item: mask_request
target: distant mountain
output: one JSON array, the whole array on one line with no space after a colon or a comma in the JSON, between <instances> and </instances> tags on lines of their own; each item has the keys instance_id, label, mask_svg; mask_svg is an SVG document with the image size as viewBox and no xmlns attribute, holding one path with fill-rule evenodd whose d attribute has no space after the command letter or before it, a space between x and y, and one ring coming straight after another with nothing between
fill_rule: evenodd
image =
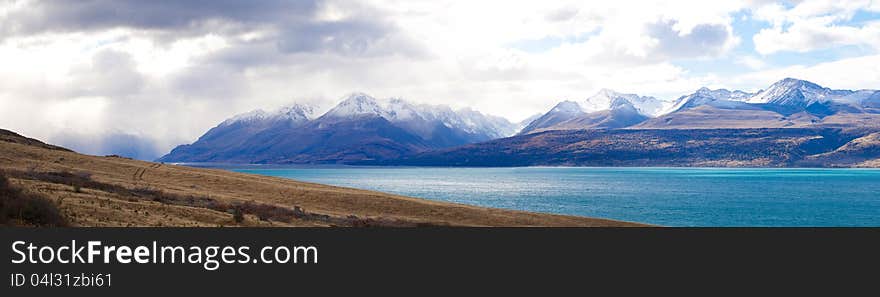
<instances>
[{"instance_id":1,"label":"distant mountain","mask_svg":"<svg viewBox=\"0 0 880 297\"><path fill-rule=\"evenodd\" d=\"M654 118L633 101L640 96L618 94L604 90L586 102L563 101L531 123L517 136L452 148L427 151L397 159L364 163L388 165L441 166L708 166L731 167L873 167L880 166L880 92L873 90L833 90L810 82L786 78L757 93L703 88L661 106L667 106Z\"/></svg>"},{"instance_id":2,"label":"distant mountain","mask_svg":"<svg viewBox=\"0 0 880 297\"><path fill-rule=\"evenodd\" d=\"M521 135L453 148L430 151L398 159L361 163L365 165L453 166L492 167L503 166L682 166L705 167L742 167L861 166L868 160L880 158L880 144L875 133L865 137L864 131L850 131L838 129L798 128L756 129L678 129L662 130L658 129L570 130L557 130Z\"/></svg>"},{"instance_id":3,"label":"distant mountain","mask_svg":"<svg viewBox=\"0 0 880 297\"><path fill-rule=\"evenodd\" d=\"M759 104L772 104L784 106L789 106L806 107L814 103L824 103L830 101L834 98L849 95L853 91L837 90L832 90L808 81L791 78L786 78L773 84L768 88L756 94L747 100L748 103Z\"/></svg>"},{"instance_id":4,"label":"distant mountain","mask_svg":"<svg viewBox=\"0 0 880 297\"><path fill-rule=\"evenodd\" d=\"M694 93L689 95L683 96L674 101L671 108L661 114L665 114L680 111L706 105L722 108L733 108L742 107L747 103L743 102L755 94L753 94L737 90L731 91L724 89L711 90L704 87L698 90Z\"/></svg>"},{"instance_id":5,"label":"distant mountain","mask_svg":"<svg viewBox=\"0 0 880 297\"><path fill-rule=\"evenodd\" d=\"M664 102L653 97L645 96L641 96L634 94L619 93L608 89L601 89L598 93L588 98L580 103L584 111L588 113L607 110L611 108L614 102L622 99L627 101L642 114L648 116L655 116L663 111Z\"/></svg>"},{"instance_id":6,"label":"distant mountain","mask_svg":"<svg viewBox=\"0 0 880 297\"><path fill-rule=\"evenodd\" d=\"M786 78L754 94L737 90L702 88L669 102L651 97L620 93L605 89L582 101L561 101L547 112L516 123L468 109L454 110L446 106L415 104L396 98L379 100L362 93L352 93L323 115L315 117L312 107L293 105L272 112L256 111L233 117L210 130L193 144L180 146L159 160L167 162L298 163L327 163L405 165L478 166L554 165L600 166L875 166L880 163L877 138L880 131L880 92L873 90L833 90L808 81Z\"/></svg>"},{"instance_id":7,"label":"distant mountain","mask_svg":"<svg viewBox=\"0 0 880 297\"><path fill-rule=\"evenodd\" d=\"M571 101L562 101L555 106L549 111L533 121L519 132L519 134L527 134L550 129L561 123L563 123L586 114L582 108L577 102Z\"/></svg>"},{"instance_id":8,"label":"distant mountain","mask_svg":"<svg viewBox=\"0 0 880 297\"><path fill-rule=\"evenodd\" d=\"M188 145L182 145L175 148L168 154L158 159L158 161L169 162L196 162L223 161L233 161L242 157L242 152L254 143L254 136L259 135L266 137L299 127L309 122L314 117L314 107L300 104L293 104L271 112L257 110L237 115L224 121L204 134L195 143Z\"/></svg>"},{"instance_id":9,"label":"distant mountain","mask_svg":"<svg viewBox=\"0 0 880 297\"><path fill-rule=\"evenodd\" d=\"M611 129L622 128L634 125L646 120L651 116L663 111L664 102L652 97L647 97L629 94L618 93L607 89L602 89L596 94L581 102L569 101L560 102L556 106L521 130L519 135L551 130L594 129Z\"/></svg>"},{"instance_id":10,"label":"distant mountain","mask_svg":"<svg viewBox=\"0 0 880 297\"><path fill-rule=\"evenodd\" d=\"M345 163L357 160L370 160L392 158L426 150L449 147L510 136L517 131L516 125L502 118L487 115L468 109L454 111L446 106L416 105L401 99L378 100L364 93L353 93L322 115L316 118L312 107L296 104L271 112L259 110L235 116L223 122L189 145L180 145L158 161L167 162L287 163Z\"/></svg>"},{"instance_id":11,"label":"distant mountain","mask_svg":"<svg viewBox=\"0 0 880 297\"><path fill-rule=\"evenodd\" d=\"M819 127L880 127L880 114L874 106L875 99L880 93L874 90L835 90L823 87L811 82L790 78L786 78L775 83L766 89L754 94L739 91L713 90L703 88L692 94L680 97L666 113L656 118L651 119L631 128L676 129L753 128L796 128Z\"/></svg>"}]
</instances>

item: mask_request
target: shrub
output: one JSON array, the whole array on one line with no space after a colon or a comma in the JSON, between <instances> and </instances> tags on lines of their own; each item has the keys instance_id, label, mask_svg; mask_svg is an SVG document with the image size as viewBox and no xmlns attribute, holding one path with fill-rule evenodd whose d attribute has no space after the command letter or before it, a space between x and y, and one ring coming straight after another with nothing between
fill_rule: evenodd
<instances>
[{"instance_id":1,"label":"shrub","mask_svg":"<svg viewBox=\"0 0 880 297\"><path fill-rule=\"evenodd\" d=\"M52 201L45 197L34 193L26 192L10 184L5 175L0 174L0 225L19 225L42 226L68 226L67 221Z\"/></svg>"},{"instance_id":2,"label":"shrub","mask_svg":"<svg viewBox=\"0 0 880 297\"><path fill-rule=\"evenodd\" d=\"M243 207L237 206L233 208L233 220L237 223L242 223L244 220L244 214L242 208Z\"/></svg>"}]
</instances>

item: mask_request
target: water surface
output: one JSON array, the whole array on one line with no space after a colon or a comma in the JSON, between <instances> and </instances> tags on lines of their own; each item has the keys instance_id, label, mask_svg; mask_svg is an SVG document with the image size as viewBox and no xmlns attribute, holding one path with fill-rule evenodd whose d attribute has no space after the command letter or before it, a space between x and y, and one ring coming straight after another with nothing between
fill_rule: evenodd
<instances>
[{"instance_id":1,"label":"water surface","mask_svg":"<svg viewBox=\"0 0 880 297\"><path fill-rule=\"evenodd\" d=\"M225 167L231 170L333 185L373 190L429 199L500 208L607 218L671 226L880 226L880 170L872 169L727 169L705 168L556 168L533 167L519 168L435 168L389 167L370 168L358 167L313 168L277 167Z\"/></svg>"}]
</instances>

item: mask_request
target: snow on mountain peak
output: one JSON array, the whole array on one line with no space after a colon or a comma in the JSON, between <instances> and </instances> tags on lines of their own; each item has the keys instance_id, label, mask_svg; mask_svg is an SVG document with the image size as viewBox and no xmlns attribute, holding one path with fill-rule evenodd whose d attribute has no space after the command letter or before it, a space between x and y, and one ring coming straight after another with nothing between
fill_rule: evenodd
<instances>
[{"instance_id":1,"label":"snow on mountain peak","mask_svg":"<svg viewBox=\"0 0 880 297\"><path fill-rule=\"evenodd\" d=\"M355 116L370 115L385 117L386 113L384 109L379 104L376 99L364 93L356 92L347 96L337 105L325 113L324 117L341 118L346 118Z\"/></svg>"},{"instance_id":2,"label":"snow on mountain peak","mask_svg":"<svg viewBox=\"0 0 880 297\"><path fill-rule=\"evenodd\" d=\"M641 113L647 115L656 115L662 111L664 105L663 101L657 99L649 96L641 96L634 94L629 94L621 93L608 89L601 89L597 94L593 95L582 102L583 111L588 113L593 112L611 109L614 101L617 99L624 99L628 101Z\"/></svg>"},{"instance_id":3,"label":"snow on mountain peak","mask_svg":"<svg viewBox=\"0 0 880 297\"><path fill-rule=\"evenodd\" d=\"M684 109L692 108L703 105L710 104L718 105L719 106L724 105L739 104L736 102L743 102L753 95L739 90L730 91L726 89L719 89L713 90L706 87L702 87L693 93L688 95L682 96L675 100L671 106L660 114L666 114Z\"/></svg>"},{"instance_id":4,"label":"snow on mountain peak","mask_svg":"<svg viewBox=\"0 0 880 297\"><path fill-rule=\"evenodd\" d=\"M265 111L261 109L251 111L244 113L238 114L224 121L219 125L226 126L231 125L237 123L258 121L268 118L269 114Z\"/></svg>"},{"instance_id":5,"label":"snow on mountain peak","mask_svg":"<svg viewBox=\"0 0 880 297\"><path fill-rule=\"evenodd\" d=\"M551 109L550 113L558 113L573 114L584 113L585 109L578 103L574 101L566 100L561 102L560 102L555 106Z\"/></svg>"},{"instance_id":6,"label":"snow on mountain peak","mask_svg":"<svg viewBox=\"0 0 880 297\"><path fill-rule=\"evenodd\" d=\"M516 126L503 118L486 115L472 109L466 108L455 111L445 105L414 104L401 98L377 99L363 93L354 93L346 97L341 103L326 113L323 117L342 119L366 115L379 116L391 122L416 132L421 136L426 136L430 131L430 123L439 122L447 127L474 134L483 134L498 138L513 135L516 131Z\"/></svg>"},{"instance_id":7,"label":"snow on mountain peak","mask_svg":"<svg viewBox=\"0 0 880 297\"><path fill-rule=\"evenodd\" d=\"M762 91L748 99L747 102L752 103L765 103L783 105L801 106L805 107L813 103L830 101L833 96L846 95L838 91L831 90L808 81L791 78L786 78L773 84L767 89Z\"/></svg>"},{"instance_id":8,"label":"snow on mountain peak","mask_svg":"<svg viewBox=\"0 0 880 297\"><path fill-rule=\"evenodd\" d=\"M295 103L290 105L281 107L277 110L275 114L280 117L292 120L309 120L313 119L314 115L314 108L311 106L298 103Z\"/></svg>"},{"instance_id":9,"label":"snow on mountain peak","mask_svg":"<svg viewBox=\"0 0 880 297\"><path fill-rule=\"evenodd\" d=\"M313 119L314 109L312 106L296 103L295 103L290 105L282 107L276 110L269 112L259 109L236 115L224 121L219 125L226 126L238 123L247 123L274 120L286 120L296 122L303 122Z\"/></svg>"},{"instance_id":10,"label":"snow on mountain peak","mask_svg":"<svg viewBox=\"0 0 880 297\"><path fill-rule=\"evenodd\" d=\"M400 98L390 98L385 107L384 115L386 116L389 121L403 121L419 119L421 116L418 111L418 107Z\"/></svg>"},{"instance_id":11,"label":"snow on mountain peak","mask_svg":"<svg viewBox=\"0 0 880 297\"><path fill-rule=\"evenodd\" d=\"M637 110L631 101L628 100L623 98L615 98L611 103L611 110L615 110L630 109L637 111Z\"/></svg>"}]
</instances>

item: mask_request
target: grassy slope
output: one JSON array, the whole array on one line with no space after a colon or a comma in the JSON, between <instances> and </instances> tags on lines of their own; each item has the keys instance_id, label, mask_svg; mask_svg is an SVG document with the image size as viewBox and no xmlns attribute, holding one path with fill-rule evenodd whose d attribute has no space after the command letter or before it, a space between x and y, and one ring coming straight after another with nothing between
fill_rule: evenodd
<instances>
[{"instance_id":1,"label":"grassy slope","mask_svg":"<svg viewBox=\"0 0 880 297\"><path fill-rule=\"evenodd\" d=\"M164 203L86 187L77 191L69 185L24 178L12 178L11 182L30 191L41 193L55 200L72 225L80 226L214 226L223 225L274 226L321 226L336 225L333 220L343 220L353 215L401 225L421 223L443 225L490 226L633 226L637 224L601 219L513 211L439 202L369 191L314 184L279 178L237 173L221 170L184 167L132 160L123 158L88 156L36 142L5 132L0 134L0 170L20 172L55 172L88 173L94 182L131 189L157 189L169 194L184 197L203 197L229 204L249 202L289 209L297 206L312 214L329 216L327 221L300 217L285 221L263 221L249 214L241 225L234 222L230 213L206 208Z\"/></svg>"}]
</instances>

